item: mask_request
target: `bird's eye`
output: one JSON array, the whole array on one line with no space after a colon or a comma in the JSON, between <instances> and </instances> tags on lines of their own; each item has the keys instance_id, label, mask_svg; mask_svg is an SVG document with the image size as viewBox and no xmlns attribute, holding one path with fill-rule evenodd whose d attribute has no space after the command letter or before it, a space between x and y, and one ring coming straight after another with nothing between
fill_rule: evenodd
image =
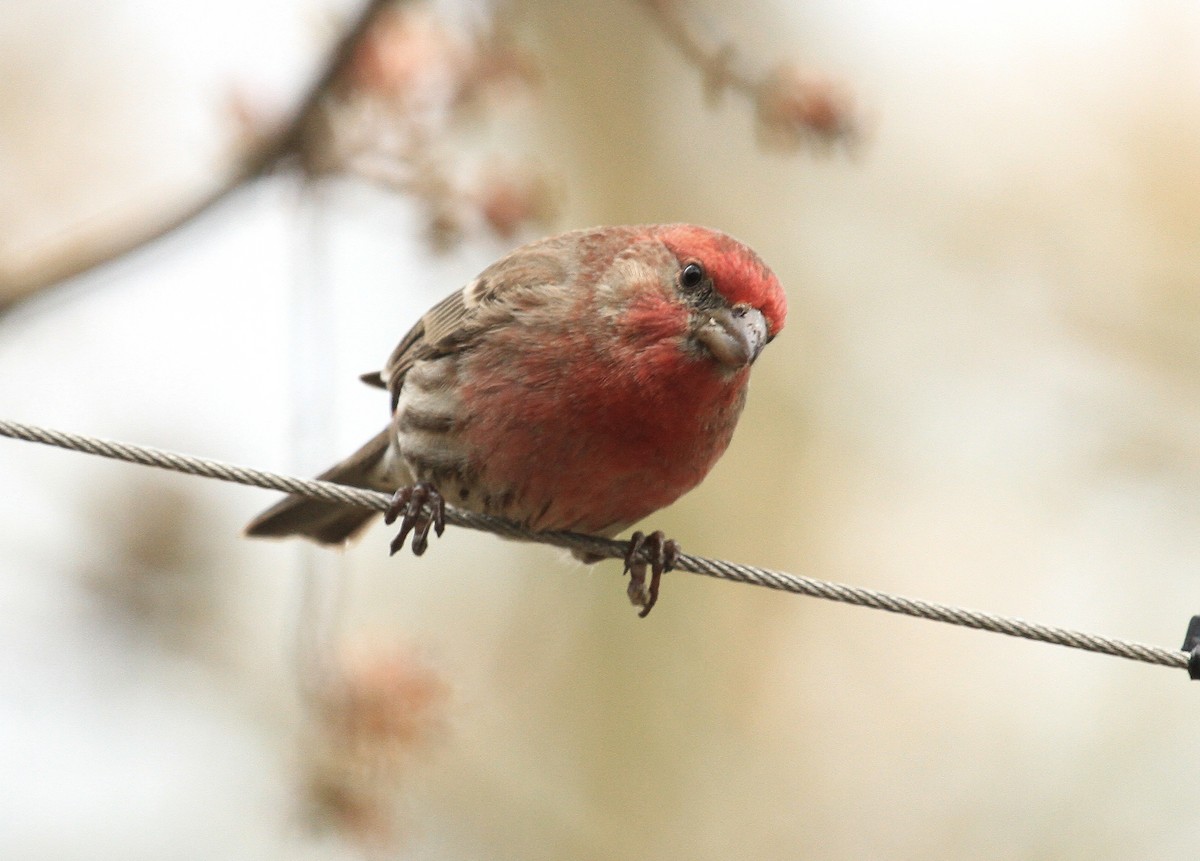
<instances>
[{"instance_id":1,"label":"bird's eye","mask_svg":"<svg viewBox=\"0 0 1200 861\"><path fill-rule=\"evenodd\" d=\"M705 272L701 264L694 262L686 264L682 270L680 276L680 284L687 289L693 289L699 286L705 279Z\"/></svg>"}]
</instances>

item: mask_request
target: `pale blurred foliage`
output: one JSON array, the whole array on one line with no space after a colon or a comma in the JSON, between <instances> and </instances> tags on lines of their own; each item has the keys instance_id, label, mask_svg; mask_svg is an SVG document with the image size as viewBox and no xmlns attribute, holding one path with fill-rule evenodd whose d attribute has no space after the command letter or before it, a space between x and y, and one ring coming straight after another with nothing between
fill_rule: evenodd
<instances>
[{"instance_id":1,"label":"pale blurred foliage","mask_svg":"<svg viewBox=\"0 0 1200 861\"><path fill-rule=\"evenodd\" d=\"M613 564L586 569L552 552L451 529L423 559L385 558L386 532L377 528L344 554L241 541L238 525L268 501L266 494L0 442L4 503L0 700L0 853L6 857L153 857L688 858L1180 858L1200 839L1190 799L1200 759L1189 739L1196 699L1183 674L681 575L668 575L655 613L637 621ZM753 244L789 287L790 325L760 361L746 415L731 450L702 488L653 520L690 550L1174 646L1197 603L1200 507L1200 10L1193 4L756 4L743 13L709 2L703 12L763 67L791 55L851 86L871 117L853 157L759 150L752 106L732 96L708 107L703 86L636 5L525 2L512 6L513 30L542 66L540 97L500 131L564 176L563 225L684 219L722 227ZM490 238L438 258L425 246L420 206L352 182L327 181L301 205L285 179L241 196L225 213L0 324L0 391L11 417L278 468L319 469L378 429L387 405L353 378L377 365L418 313L512 243ZM141 138L107 167L112 176L136 176L155 148ZM307 388L288 376L297 355L324 377ZM306 289L325 314L296 322ZM97 103L94 136L114 135Z\"/></svg>"},{"instance_id":2,"label":"pale blurred foliage","mask_svg":"<svg viewBox=\"0 0 1200 861\"><path fill-rule=\"evenodd\" d=\"M75 0L7 0L0 11L0 79L6 83L0 90L0 304L25 294L25 282L42 271L72 271L72 260L89 257L130 233L144 232L223 181L239 157L235 133L249 116L277 115L294 95L298 75L311 75L324 40L317 22L348 4L348 0L315 0L299 9L292 0L259 0L255 3L162 4L152 0L124 0L118 3L82 3Z\"/></svg>"}]
</instances>

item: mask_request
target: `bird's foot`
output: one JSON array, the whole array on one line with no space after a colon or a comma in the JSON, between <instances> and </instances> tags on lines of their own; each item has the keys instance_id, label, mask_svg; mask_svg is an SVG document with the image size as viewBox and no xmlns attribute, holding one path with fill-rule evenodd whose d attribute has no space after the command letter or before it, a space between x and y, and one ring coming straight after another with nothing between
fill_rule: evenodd
<instances>
[{"instance_id":1,"label":"bird's foot","mask_svg":"<svg viewBox=\"0 0 1200 861\"><path fill-rule=\"evenodd\" d=\"M631 603L642 608L638 616L642 618L647 616L657 601L662 574L674 568L680 553L679 544L671 539L667 539L662 531L656 531L646 535L639 531L631 536L625 556L625 572L631 574L627 590ZM650 581L646 584L646 568L650 569Z\"/></svg>"},{"instance_id":2,"label":"bird's foot","mask_svg":"<svg viewBox=\"0 0 1200 861\"><path fill-rule=\"evenodd\" d=\"M400 518L400 530L389 546L391 555L403 548L407 536L412 533L412 552L419 557L428 547L428 536L431 526L439 537L443 534L445 526L445 501L438 491L430 482L419 482L414 485L403 487L396 491L385 513L385 523L389 525Z\"/></svg>"}]
</instances>

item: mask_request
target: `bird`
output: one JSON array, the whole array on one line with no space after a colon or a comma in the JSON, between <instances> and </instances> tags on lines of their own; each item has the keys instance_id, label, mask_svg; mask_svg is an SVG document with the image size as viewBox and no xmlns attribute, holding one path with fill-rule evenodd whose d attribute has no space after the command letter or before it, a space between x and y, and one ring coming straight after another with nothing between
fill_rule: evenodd
<instances>
[{"instance_id":1,"label":"bird","mask_svg":"<svg viewBox=\"0 0 1200 861\"><path fill-rule=\"evenodd\" d=\"M430 530L442 535L445 504L506 519L532 531L572 531L612 538L697 487L727 448L745 403L751 366L785 325L788 301L777 277L751 248L719 230L683 223L588 227L533 241L500 258L463 287L432 307L402 338L380 370L360 379L390 392L391 422L363 447L319 476L322 480L395 493L384 520L401 523L390 552L401 550L411 532L413 553L424 554ZM376 512L292 494L254 518L244 530L253 537L303 536L322 544L339 545L359 532ZM630 599L644 618L657 602L661 576L673 567L681 550L660 531L632 534L624 558Z\"/></svg>"}]
</instances>

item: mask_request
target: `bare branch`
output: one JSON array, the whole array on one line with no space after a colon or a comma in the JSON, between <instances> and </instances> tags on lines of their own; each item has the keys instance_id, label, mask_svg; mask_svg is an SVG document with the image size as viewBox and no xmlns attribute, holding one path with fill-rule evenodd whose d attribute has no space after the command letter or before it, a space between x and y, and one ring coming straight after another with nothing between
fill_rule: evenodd
<instances>
[{"instance_id":1,"label":"bare branch","mask_svg":"<svg viewBox=\"0 0 1200 861\"><path fill-rule=\"evenodd\" d=\"M657 21L664 35L701 74L707 96L714 102L728 90L748 98L755 106L761 142L778 148L791 149L804 144L852 144L860 132L850 93L828 77L804 72L795 64L784 62L767 71L760 70L747 62L733 44L706 28L684 0L638 0Z\"/></svg>"},{"instance_id":2,"label":"bare branch","mask_svg":"<svg viewBox=\"0 0 1200 861\"><path fill-rule=\"evenodd\" d=\"M541 71L498 18L466 34L448 25L433 4L416 2L382 16L366 39L344 83L323 113L324 121L306 140L307 170L312 174L351 174L411 199L424 214L427 238L435 249L447 250L469 235L485 232L511 241L527 225L547 226L556 215L559 199L555 182L530 159L513 160L510 138L499 152L487 156L486 125L478 121L520 101L516 96L534 93Z\"/></svg>"},{"instance_id":3,"label":"bare branch","mask_svg":"<svg viewBox=\"0 0 1200 861\"><path fill-rule=\"evenodd\" d=\"M361 11L337 43L314 82L306 92L290 122L278 132L265 138L254 151L248 154L228 178L214 190L146 229L137 230L115 242L81 249L28 273L0 271L0 296L6 297L9 306L28 298L41 290L131 253L177 230L217 206L240 187L270 172L287 159L301 154L308 130L319 114L323 101L353 59L358 44L383 10L387 9L396 0L366 0Z\"/></svg>"},{"instance_id":4,"label":"bare branch","mask_svg":"<svg viewBox=\"0 0 1200 861\"><path fill-rule=\"evenodd\" d=\"M450 245L474 222L501 236L510 236L524 224L550 221L558 204L554 183L530 167L492 165L466 187L447 178L464 174L460 164L449 164L437 146L456 118L484 91L497 83L524 86L537 82L533 64L502 28L477 36L473 44L458 43L419 15L407 16L396 11L401 0L365 0L361 11L346 30L285 127L259 136L251 108L234 100L231 109L243 127L246 153L228 177L208 193L166 213L150 213L104 237L80 240L53 259L35 267L0 269L0 294L11 306L43 289L134 252L194 221L242 187L291 160L310 175L351 172L414 197L427 211L431 235L437 245ZM702 73L706 91L714 100L728 90L749 99L755 107L762 143L786 150L809 144L850 144L859 130L847 92L828 79L804 73L788 62L763 72L746 62L734 46L704 27L684 0L639 0L690 64ZM439 111L422 113L406 91L421 60L448 64L455 85Z\"/></svg>"}]
</instances>

